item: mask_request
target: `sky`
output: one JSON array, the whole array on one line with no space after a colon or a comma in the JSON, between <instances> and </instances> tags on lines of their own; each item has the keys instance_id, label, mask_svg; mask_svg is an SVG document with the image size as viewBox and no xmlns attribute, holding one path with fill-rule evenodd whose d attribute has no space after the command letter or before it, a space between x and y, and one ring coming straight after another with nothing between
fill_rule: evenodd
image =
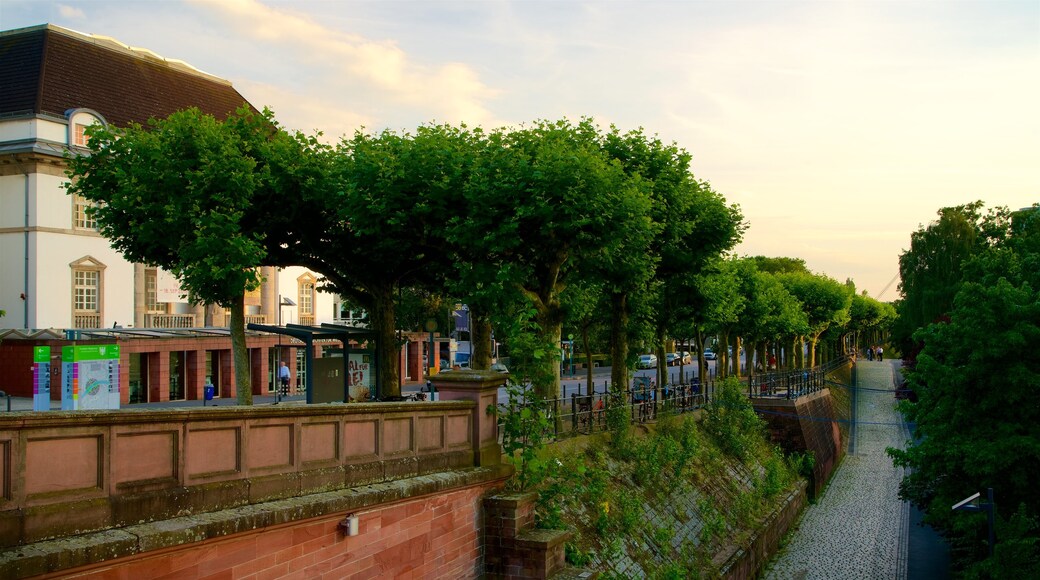
<instances>
[{"instance_id":1,"label":"sky","mask_svg":"<svg viewBox=\"0 0 1040 580\"><path fill-rule=\"evenodd\" d=\"M692 153L692 173L741 209L749 228L735 253L802 258L811 270L841 281L852 278L859 290L886 301L898 299L898 259L914 231L934 220L939 208L976 201L1016 209L1040 202L1040 0L930 1L529 1L85 0L0 0L0 30L50 23L144 48L231 81L254 106L271 108L282 125L332 141L356 131L407 130L435 121L487 127L514 126L533 120L592 117L603 127L641 128Z\"/></svg>"}]
</instances>

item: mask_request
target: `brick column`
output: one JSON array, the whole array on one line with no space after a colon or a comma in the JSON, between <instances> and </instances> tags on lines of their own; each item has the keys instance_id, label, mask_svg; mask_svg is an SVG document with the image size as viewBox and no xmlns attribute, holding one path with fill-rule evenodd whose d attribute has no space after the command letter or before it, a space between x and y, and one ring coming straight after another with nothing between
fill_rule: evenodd
<instances>
[{"instance_id":1,"label":"brick column","mask_svg":"<svg viewBox=\"0 0 1040 580\"><path fill-rule=\"evenodd\" d=\"M497 425L497 416L487 412L488 407L497 404L498 391L506 382L508 374L489 371L462 370L441 372L431 378L439 400L473 400L476 404L471 421L475 455L474 460L476 466L500 464L502 451L498 442Z\"/></svg>"},{"instance_id":2,"label":"brick column","mask_svg":"<svg viewBox=\"0 0 1040 580\"><path fill-rule=\"evenodd\" d=\"M266 356L266 349L262 348L249 348L247 351L250 361L251 374L250 378L252 394L256 395L266 395L268 361Z\"/></svg>"},{"instance_id":3,"label":"brick column","mask_svg":"<svg viewBox=\"0 0 1040 580\"><path fill-rule=\"evenodd\" d=\"M491 496L484 499L485 550L485 576L490 579L542 580L550 577L567 567L565 560L565 542L573 536L573 530L545 530L535 529L534 513L537 496L535 492ZM568 578L595 578L598 574L575 570Z\"/></svg>"},{"instance_id":4,"label":"brick column","mask_svg":"<svg viewBox=\"0 0 1040 580\"><path fill-rule=\"evenodd\" d=\"M197 400L203 398L203 389L205 382L205 350L193 350L191 351L185 351L186 358L185 371L186 375L185 380L185 400Z\"/></svg>"}]
</instances>

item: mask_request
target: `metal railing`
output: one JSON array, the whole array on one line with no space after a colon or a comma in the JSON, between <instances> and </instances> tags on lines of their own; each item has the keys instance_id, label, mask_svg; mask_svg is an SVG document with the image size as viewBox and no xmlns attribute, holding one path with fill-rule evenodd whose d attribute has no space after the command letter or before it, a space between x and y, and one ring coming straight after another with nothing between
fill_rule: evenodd
<instances>
[{"instance_id":1,"label":"metal railing","mask_svg":"<svg viewBox=\"0 0 1040 580\"><path fill-rule=\"evenodd\" d=\"M602 382L602 390L593 383L591 391L584 394L574 393L557 398L543 400L539 403L547 419L548 433L543 434L548 440L608 431L607 413L612 405L623 405L630 424L653 422L660 416L694 412L712 401L715 394L718 377L709 374L704 382L694 377L660 387L648 377L635 377L630 388L613 393L609 382ZM796 398L818 392L826 387L826 374L848 362L849 357L841 357L822 365L809 369L770 372L740 378L750 398ZM511 408L516 409L535 404L524 400L512 400L498 405L500 416ZM503 421L500 417L499 424L500 437L504 437Z\"/></svg>"}]
</instances>

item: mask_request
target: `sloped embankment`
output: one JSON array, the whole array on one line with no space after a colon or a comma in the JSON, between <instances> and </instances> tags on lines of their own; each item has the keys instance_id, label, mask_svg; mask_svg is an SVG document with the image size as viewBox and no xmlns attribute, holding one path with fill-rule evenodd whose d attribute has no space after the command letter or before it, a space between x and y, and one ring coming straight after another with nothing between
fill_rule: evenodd
<instances>
[{"instance_id":1,"label":"sloped embankment","mask_svg":"<svg viewBox=\"0 0 1040 580\"><path fill-rule=\"evenodd\" d=\"M688 415L662 419L654 428L643 432L572 441L551 447L536 464L539 499L537 516L540 526L576 530L567 548L568 562L601 572L603 578L679 578L746 577L759 569L805 502L805 485L798 473L802 468L800 455L787 459L767 440L763 426L739 388L718 398L700 416Z\"/></svg>"}]
</instances>

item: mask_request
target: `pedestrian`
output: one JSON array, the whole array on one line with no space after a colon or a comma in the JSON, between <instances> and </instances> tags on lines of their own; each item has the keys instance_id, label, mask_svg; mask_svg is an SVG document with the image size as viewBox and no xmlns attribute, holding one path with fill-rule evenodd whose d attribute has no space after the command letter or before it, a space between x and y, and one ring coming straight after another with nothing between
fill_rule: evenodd
<instances>
[{"instance_id":1,"label":"pedestrian","mask_svg":"<svg viewBox=\"0 0 1040 580\"><path fill-rule=\"evenodd\" d=\"M879 345L876 349L877 360L879 361L883 361L883 348Z\"/></svg>"},{"instance_id":2,"label":"pedestrian","mask_svg":"<svg viewBox=\"0 0 1040 580\"><path fill-rule=\"evenodd\" d=\"M874 346L872 345L868 347L867 351L867 355L868 361L873 361L874 359Z\"/></svg>"},{"instance_id":3,"label":"pedestrian","mask_svg":"<svg viewBox=\"0 0 1040 580\"><path fill-rule=\"evenodd\" d=\"M280 365L279 374L279 378L281 389L283 394L288 394L289 387L290 373L285 361L281 361Z\"/></svg>"}]
</instances>

